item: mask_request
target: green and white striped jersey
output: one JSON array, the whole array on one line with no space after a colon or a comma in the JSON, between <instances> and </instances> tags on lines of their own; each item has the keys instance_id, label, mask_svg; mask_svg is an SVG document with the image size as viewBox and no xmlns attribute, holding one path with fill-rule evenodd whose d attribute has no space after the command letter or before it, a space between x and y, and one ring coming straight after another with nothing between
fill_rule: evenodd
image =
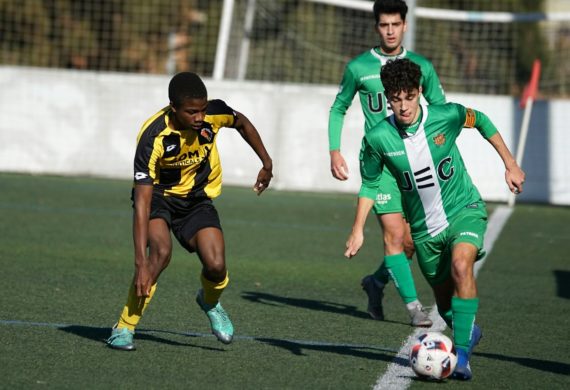
<instances>
[{"instance_id":1,"label":"green and white striped jersey","mask_svg":"<svg viewBox=\"0 0 570 390\"><path fill-rule=\"evenodd\" d=\"M405 49L397 56L388 56L381 54L378 48L372 48L351 60L346 67L334 102L331 108L329 118L329 150L340 150L342 128L346 112L351 105L355 95L358 92L362 110L365 118L365 132L382 120L390 114L380 77L380 69L389 60L394 60L400 58L406 58L419 65L422 73L421 85L423 89L422 93L429 104L445 104L445 95L439 79L432 64L427 58Z\"/></svg>"},{"instance_id":2,"label":"green and white striped jersey","mask_svg":"<svg viewBox=\"0 0 570 390\"><path fill-rule=\"evenodd\" d=\"M450 103L443 105L421 105L422 117L418 129L412 134L399 129L393 114L368 131L364 138L360 157L362 182L360 196L375 199L380 178L384 167L388 168L395 178L402 195L405 212L411 227L413 239L418 242L436 235L447 227L451 218L461 209L481 200L481 196L471 180L456 144L456 140L463 128L476 126L485 138L489 138L498 131L484 114L455 103Z\"/></svg>"}]
</instances>

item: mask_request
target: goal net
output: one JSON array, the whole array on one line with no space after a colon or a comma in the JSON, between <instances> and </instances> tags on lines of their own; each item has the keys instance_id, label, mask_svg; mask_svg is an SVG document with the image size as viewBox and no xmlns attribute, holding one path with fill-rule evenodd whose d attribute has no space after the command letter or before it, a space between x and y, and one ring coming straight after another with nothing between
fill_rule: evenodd
<instances>
[{"instance_id":1,"label":"goal net","mask_svg":"<svg viewBox=\"0 0 570 390\"><path fill-rule=\"evenodd\" d=\"M0 0L0 65L11 65L164 74L190 70L211 78L219 70L219 78L292 83L337 84L347 60L379 43L373 27L372 1L356 0L9 0ZM414 5L408 16L409 28L407 40L409 47L432 60L447 91L490 94L518 94L529 76L534 59L539 58L544 66L540 92L547 97L569 97L570 90L570 0L506 0L484 1L450 0L410 0ZM231 11L229 19L222 16L227 8Z\"/></svg>"}]
</instances>

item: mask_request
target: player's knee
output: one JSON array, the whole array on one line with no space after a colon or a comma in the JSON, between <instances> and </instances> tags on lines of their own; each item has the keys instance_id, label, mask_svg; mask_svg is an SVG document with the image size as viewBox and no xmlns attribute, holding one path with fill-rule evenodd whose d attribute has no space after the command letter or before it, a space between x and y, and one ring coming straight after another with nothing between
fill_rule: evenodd
<instances>
[{"instance_id":1,"label":"player's knee","mask_svg":"<svg viewBox=\"0 0 570 390\"><path fill-rule=\"evenodd\" d=\"M225 260L223 256L214 256L207 259L203 264L204 270L205 275L207 275L209 280L214 281L221 281L225 279L226 273L226 269Z\"/></svg>"},{"instance_id":2,"label":"player's knee","mask_svg":"<svg viewBox=\"0 0 570 390\"><path fill-rule=\"evenodd\" d=\"M207 279L213 282L217 283L221 282L225 279L227 272L225 266L204 266L204 268L203 272Z\"/></svg>"},{"instance_id":3,"label":"player's knee","mask_svg":"<svg viewBox=\"0 0 570 390\"><path fill-rule=\"evenodd\" d=\"M150 249L150 259L151 263L155 264L157 268L161 270L167 267L170 262L172 251L170 246L164 245L160 245Z\"/></svg>"},{"instance_id":4,"label":"player's knee","mask_svg":"<svg viewBox=\"0 0 570 390\"><path fill-rule=\"evenodd\" d=\"M471 279L473 275L473 271L472 262L468 258L464 257L454 257L452 261L452 274L454 281L455 279L456 284L460 284L465 281Z\"/></svg>"},{"instance_id":5,"label":"player's knee","mask_svg":"<svg viewBox=\"0 0 570 390\"><path fill-rule=\"evenodd\" d=\"M404 232L396 229L390 230L385 230L383 235L384 243L385 248L389 251L395 253L401 253L405 248L404 242L405 236Z\"/></svg>"}]
</instances>

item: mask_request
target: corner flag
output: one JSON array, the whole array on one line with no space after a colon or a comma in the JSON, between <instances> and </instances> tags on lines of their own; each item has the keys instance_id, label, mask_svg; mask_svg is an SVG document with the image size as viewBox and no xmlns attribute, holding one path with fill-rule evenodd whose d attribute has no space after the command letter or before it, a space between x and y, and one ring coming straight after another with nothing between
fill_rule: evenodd
<instances>
[{"instance_id":1,"label":"corner flag","mask_svg":"<svg viewBox=\"0 0 570 390\"><path fill-rule=\"evenodd\" d=\"M541 69L541 64L540 60L536 59L533 64L533 66L530 80L524 89L522 97L520 102L520 106L524 111L519 140L516 152L516 161L518 165L522 167L522 163L530 119L533 103L537 93ZM509 192L508 203L508 207L513 207L515 203L515 194Z\"/></svg>"}]
</instances>

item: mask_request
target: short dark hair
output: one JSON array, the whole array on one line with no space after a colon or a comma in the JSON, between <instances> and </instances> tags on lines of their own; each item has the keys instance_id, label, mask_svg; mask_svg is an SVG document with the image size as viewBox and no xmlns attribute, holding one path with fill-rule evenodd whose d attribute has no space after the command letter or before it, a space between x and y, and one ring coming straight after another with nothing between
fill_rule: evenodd
<instances>
[{"instance_id":1,"label":"short dark hair","mask_svg":"<svg viewBox=\"0 0 570 390\"><path fill-rule=\"evenodd\" d=\"M173 106L179 107L186 98L207 98L207 90L205 85L201 79L197 74L190 72L181 72L172 77L169 84L168 91L169 99Z\"/></svg>"},{"instance_id":2,"label":"short dark hair","mask_svg":"<svg viewBox=\"0 0 570 390\"><path fill-rule=\"evenodd\" d=\"M376 23L378 23L380 18L380 14L394 14L399 13L403 21L405 21L408 8L407 4L402 0L375 0L373 7L373 11Z\"/></svg>"},{"instance_id":3,"label":"short dark hair","mask_svg":"<svg viewBox=\"0 0 570 390\"><path fill-rule=\"evenodd\" d=\"M419 89L422 74L420 66L416 64L408 59L398 59L389 61L381 68L381 80L385 90L386 98L402 91L408 92L408 93L415 89Z\"/></svg>"}]
</instances>

